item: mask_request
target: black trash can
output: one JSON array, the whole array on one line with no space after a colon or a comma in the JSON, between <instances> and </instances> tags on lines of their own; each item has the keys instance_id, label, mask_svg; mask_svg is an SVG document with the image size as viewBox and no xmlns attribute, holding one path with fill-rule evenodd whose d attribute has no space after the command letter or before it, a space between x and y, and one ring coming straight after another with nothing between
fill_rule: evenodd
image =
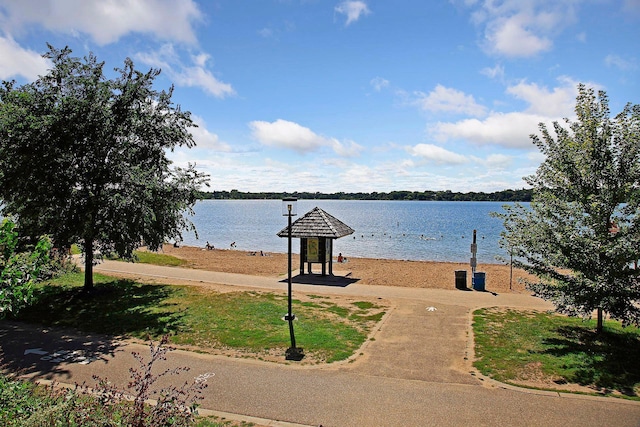
<instances>
[{"instance_id":1,"label":"black trash can","mask_svg":"<svg viewBox=\"0 0 640 427\"><path fill-rule=\"evenodd\" d=\"M460 289L462 290L467 289L467 271L465 270L456 270L455 273L455 285L456 289Z\"/></svg>"}]
</instances>

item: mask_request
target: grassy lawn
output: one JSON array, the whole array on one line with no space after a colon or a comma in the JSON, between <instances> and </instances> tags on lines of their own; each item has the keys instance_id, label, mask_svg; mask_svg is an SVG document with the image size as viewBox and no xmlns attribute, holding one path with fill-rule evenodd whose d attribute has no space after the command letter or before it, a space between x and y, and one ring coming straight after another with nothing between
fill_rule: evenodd
<instances>
[{"instance_id":1,"label":"grassy lawn","mask_svg":"<svg viewBox=\"0 0 640 427\"><path fill-rule=\"evenodd\" d=\"M593 388L594 392L640 399L640 329L632 327L622 328L618 322L611 321L605 322L605 331L600 335L595 334L595 322L540 312L508 310L492 308L477 310L474 314L474 330L476 345L476 360L474 365L480 372L499 381L516 384L523 381L534 380L546 382L552 390L554 385L572 383Z\"/></svg>"},{"instance_id":2,"label":"grassy lawn","mask_svg":"<svg viewBox=\"0 0 640 427\"><path fill-rule=\"evenodd\" d=\"M39 287L37 302L20 313L19 319L51 326L71 327L84 331L118 336L122 335L145 339L149 336L155 339L169 333L172 344L193 346L204 351L219 350L231 350L249 357L265 358L269 355L283 355L289 344L289 332L287 323L281 319L287 311L286 295L263 292L239 292L219 293L196 287L142 284L95 274L95 291L89 294L82 291L83 276L79 273L71 273ZM305 350L308 360L328 363L346 359L362 345L371 330L382 317L386 308L367 301L337 302L328 297L313 296L306 301L293 300L293 311L296 315L295 328L297 345Z\"/></svg>"},{"instance_id":3,"label":"grassy lawn","mask_svg":"<svg viewBox=\"0 0 640 427\"><path fill-rule=\"evenodd\" d=\"M82 290L83 273L71 273L38 286L36 303L20 313L19 320L50 326L69 327L84 331L119 336L128 336L159 341L161 336L168 334L173 344L191 346L203 351L233 350L232 354L271 360L284 361L284 353L289 344L288 324L281 319L287 310L286 295L264 292L239 292L220 293L197 287L143 284L95 274L95 291L87 293ZM307 361L311 363L332 362L346 359L354 353L367 338L370 331L384 316L386 307L369 301L353 300L333 300L328 297L312 295L292 302L297 318L295 325L298 346L304 348ZM0 424L18 427L27 421L33 425L51 425L54 419L75 419L90 420L97 425L116 425L132 414L130 403L110 399L108 408L96 398L81 392L57 393L28 382L10 379L0 374ZM194 427L251 427L253 423L237 422L214 417L197 417Z\"/></svg>"},{"instance_id":4,"label":"grassy lawn","mask_svg":"<svg viewBox=\"0 0 640 427\"><path fill-rule=\"evenodd\" d=\"M143 251L135 251L136 262L141 263L151 264L163 266L173 266L175 267L184 265L188 262L186 260L169 255L158 253Z\"/></svg>"},{"instance_id":5,"label":"grassy lawn","mask_svg":"<svg viewBox=\"0 0 640 427\"><path fill-rule=\"evenodd\" d=\"M165 266L178 267L187 264L187 260L182 259L177 257L160 253L151 252L145 251L134 251L133 254L135 258L135 263L140 263L151 264L161 266ZM115 256L107 256L106 259L118 260L122 261L122 259L114 255Z\"/></svg>"}]
</instances>

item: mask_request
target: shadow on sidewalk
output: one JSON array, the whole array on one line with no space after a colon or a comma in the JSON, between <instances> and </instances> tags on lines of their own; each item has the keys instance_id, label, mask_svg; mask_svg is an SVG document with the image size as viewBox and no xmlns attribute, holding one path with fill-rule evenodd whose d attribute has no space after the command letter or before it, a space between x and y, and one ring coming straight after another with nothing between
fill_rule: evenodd
<instances>
[{"instance_id":1,"label":"shadow on sidewalk","mask_svg":"<svg viewBox=\"0 0 640 427\"><path fill-rule=\"evenodd\" d=\"M292 283L300 284L329 286L340 287L346 287L359 281L360 279L347 276L341 276L329 275L323 276L319 274L300 274L292 277ZM286 278L280 281L282 283L287 283L288 279Z\"/></svg>"},{"instance_id":2,"label":"shadow on sidewalk","mask_svg":"<svg viewBox=\"0 0 640 427\"><path fill-rule=\"evenodd\" d=\"M46 379L52 379L61 376L71 377L71 371L63 366L70 363L89 364L99 360L108 363L110 358L114 356L122 345L117 339L95 334L87 334L83 335L62 329L45 327L18 322L1 321L0 326L0 369L5 372L32 377L33 376Z\"/></svg>"}]
</instances>

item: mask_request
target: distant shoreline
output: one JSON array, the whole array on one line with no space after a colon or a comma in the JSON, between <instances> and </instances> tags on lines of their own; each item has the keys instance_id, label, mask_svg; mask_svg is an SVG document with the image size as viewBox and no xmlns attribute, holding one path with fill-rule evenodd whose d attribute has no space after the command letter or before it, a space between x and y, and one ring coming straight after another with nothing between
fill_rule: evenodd
<instances>
[{"instance_id":1,"label":"distant shoreline","mask_svg":"<svg viewBox=\"0 0 640 427\"><path fill-rule=\"evenodd\" d=\"M365 193L361 192L341 192L331 193L309 192L244 192L236 190L225 191L200 192L198 199L205 200L232 200L277 199L292 197L308 200L350 200L401 201L477 201L510 202L530 202L532 197L532 189L525 189L513 190L510 189L491 193L479 192L469 192L465 193L448 191L401 191Z\"/></svg>"}]
</instances>

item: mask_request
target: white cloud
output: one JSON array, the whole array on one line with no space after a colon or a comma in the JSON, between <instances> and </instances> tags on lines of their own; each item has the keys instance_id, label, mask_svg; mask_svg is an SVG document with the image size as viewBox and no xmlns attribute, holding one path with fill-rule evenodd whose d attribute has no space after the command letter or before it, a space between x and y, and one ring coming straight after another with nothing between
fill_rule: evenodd
<instances>
[{"instance_id":1,"label":"white cloud","mask_svg":"<svg viewBox=\"0 0 640 427\"><path fill-rule=\"evenodd\" d=\"M261 37L265 38L269 38L273 36L274 34L273 30L265 27L258 31L258 33Z\"/></svg>"},{"instance_id":2,"label":"white cloud","mask_svg":"<svg viewBox=\"0 0 640 427\"><path fill-rule=\"evenodd\" d=\"M340 178L340 182L348 183L353 188L378 188L381 182L386 180L387 175L380 174L373 168L366 165L358 164L351 164L339 171Z\"/></svg>"},{"instance_id":3,"label":"white cloud","mask_svg":"<svg viewBox=\"0 0 640 427\"><path fill-rule=\"evenodd\" d=\"M202 20L202 15L196 3L192 0L185 0L178 2L171 0L121 0L99 1L73 0L58 1L54 0L23 0L17 1L2 2L5 15L3 21L4 30L10 32L20 31L25 26L33 23L42 25L46 30L70 34L82 33L90 35L97 44L102 45L113 43L129 33L149 33L160 39L189 43L194 43L196 39L192 23Z\"/></svg>"},{"instance_id":4,"label":"white cloud","mask_svg":"<svg viewBox=\"0 0 640 427\"><path fill-rule=\"evenodd\" d=\"M553 121L559 121L565 117L571 118L574 114L573 110L577 93L576 84L573 80L565 77L560 79L559 86L552 89L541 87L534 83L521 82L506 89L507 94L526 102L527 106L522 111L500 112L493 111L484 119L469 118L455 122L439 122L429 126L429 131L433 137L442 142L454 139L464 140L481 145L496 145L517 148L531 148L530 135L538 132L538 123L544 123L550 128Z\"/></svg>"},{"instance_id":5,"label":"white cloud","mask_svg":"<svg viewBox=\"0 0 640 427\"><path fill-rule=\"evenodd\" d=\"M560 79L561 85L550 90L545 87L541 87L534 83L527 83L523 81L513 86L507 87L507 93L512 95L517 98L523 100L530 105L525 112L548 117L554 117L558 118L567 117L572 114L577 94L577 82L565 77Z\"/></svg>"},{"instance_id":6,"label":"white cloud","mask_svg":"<svg viewBox=\"0 0 640 427\"><path fill-rule=\"evenodd\" d=\"M471 19L475 24L484 27L484 45L487 51L494 54L510 57L530 57L549 50L553 47L553 38L565 28L575 22L575 8L578 2L572 1L528 0L505 0L498 2L491 0L485 0L481 2L466 2L466 6L472 8Z\"/></svg>"},{"instance_id":7,"label":"white cloud","mask_svg":"<svg viewBox=\"0 0 640 427\"><path fill-rule=\"evenodd\" d=\"M37 79L38 75L44 75L51 66L50 62L41 56L41 54L21 47L12 39L7 37L0 37L0 79L7 80L21 76L30 81Z\"/></svg>"},{"instance_id":8,"label":"white cloud","mask_svg":"<svg viewBox=\"0 0 640 427\"><path fill-rule=\"evenodd\" d=\"M364 1L343 1L333 9L338 13L343 14L347 16L347 20L344 26L347 26L354 22L358 21L362 15L365 15L371 13L367 5Z\"/></svg>"},{"instance_id":9,"label":"white cloud","mask_svg":"<svg viewBox=\"0 0 640 427\"><path fill-rule=\"evenodd\" d=\"M383 78L380 77L376 77L370 81L371 86L377 91L379 92L383 89L388 87L390 83L389 81Z\"/></svg>"},{"instance_id":10,"label":"white cloud","mask_svg":"<svg viewBox=\"0 0 640 427\"><path fill-rule=\"evenodd\" d=\"M269 146L291 149L302 153L316 150L320 148L325 142L324 138L316 134L309 129L296 123L280 119L274 122L258 121L252 121L249 125L252 130L253 137L263 144Z\"/></svg>"},{"instance_id":11,"label":"white cloud","mask_svg":"<svg viewBox=\"0 0 640 427\"><path fill-rule=\"evenodd\" d=\"M349 140L341 142L334 138L328 138L317 134L308 128L287 120L279 119L273 122L255 121L249 123L254 138L264 145L274 147L290 149L302 153L312 152L326 147L330 148L338 155L344 157L351 157L356 156L362 151L363 147L354 142Z\"/></svg>"},{"instance_id":12,"label":"white cloud","mask_svg":"<svg viewBox=\"0 0 640 427\"><path fill-rule=\"evenodd\" d=\"M351 140L346 140L343 142L341 142L336 139L332 138L331 143L332 148L336 154L342 157L356 157L363 151L364 147Z\"/></svg>"},{"instance_id":13,"label":"white cloud","mask_svg":"<svg viewBox=\"0 0 640 427\"><path fill-rule=\"evenodd\" d=\"M485 112L485 108L477 103L472 95L467 95L463 92L452 88L447 88L441 85L437 85L434 90L427 94L420 92L414 93L417 97L414 103L424 110L435 112L443 112L472 115L473 116L482 116Z\"/></svg>"},{"instance_id":14,"label":"white cloud","mask_svg":"<svg viewBox=\"0 0 640 427\"><path fill-rule=\"evenodd\" d=\"M464 156L447 150L439 146L428 144L418 144L412 147L407 147L407 151L413 156L419 157L429 162L432 162L438 164L462 164L468 162L468 158Z\"/></svg>"},{"instance_id":15,"label":"white cloud","mask_svg":"<svg viewBox=\"0 0 640 427\"><path fill-rule=\"evenodd\" d=\"M216 151L227 152L231 151L231 147L226 143L222 142L216 134L211 132L206 128L206 124L200 116L193 115L192 118L197 127L191 128L190 132L191 132L198 148L207 149Z\"/></svg>"},{"instance_id":16,"label":"white cloud","mask_svg":"<svg viewBox=\"0 0 640 427\"><path fill-rule=\"evenodd\" d=\"M210 71L201 66L185 67L178 71L173 70L169 72L174 78L177 85L192 87L199 87L205 90L209 94L219 98L223 98L226 96L235 94L235 92L231 85L218 80Z\"/></svg>"},{"instance_id":17,"label":"white cloud","mask_svg":"<svg viewBox=\"0 0 640 427\"><path fill-rule=\"evenodd\" d=\"M498 53L511 57L529 57L550 49L552 45L552 41L546 37L537 35L527 26L528 17L525 15L520 15L494 21L488 28L485 37L492 50Z\"/></svg>"},{"instance_id":18,"label":"white cloud","mask_svg":"<svg viewBox=\"0 0 640 427\"><path fill-rule=\"evenodd\" d=\"M499 64L495 64L497 65L492 68L486 67L481 70L480 73L492 79L500 79L500 80L504 78L504 67Z\"/></svg>"},{"instance_id":19,"label":"white cloud","mask_svg":"<svg viewBox=\"0 0 640 427\"><path fill-rule=\"evenodd\" d=\"M487 166L493 169L502 169L506 168L511 165L513 160L511 156L506 155L502 154L490 154L484 161Z\"/></svg>"},{"instance_id":20,"label":"white cloud","mask_svg":"<svg viewBox=\"0 0 640 427\"><path fill-rule=\"evenodd\" d=\"M540 151L536 150L537 151L532 151L527 153L526 156L527 160L532 164L541 164L546 158L546 156L542 153Z\"/></svg>"},{"instance_id":21,"label":"white cloud","mask_svg":"<svg viewBox=\"0 0 640 427\"><path fill-rule=\"evenodd\" d=\"M167 73L170 78L177 86L198 87L202 89L207 93L216 97L221 98L236 94L232 85L221 81L216 77L207 68L207 63L210 59L210 55L203 53L195 55L190 55L189 61L193 64L187 65L181 60L180 56L172 44L165 44L159 50L145 53L139 53L134 56L137 59L150 66L160 68Z\"/></svg>"},{"instance_id":22,"label":"white cloud","mask_svg":"<svg viewBox=\"0 0 640 427\"><path fill-rule=\"evenodd\" d=\"M436 139L442 141L453 139L461 139L481 145L490 144L521 148L531 148L531 142L528 136L537 131L539 122L549 122L547 117L518 112L509 113L493 113L484 120L472 119L467 119L456 122L439 122L431 127L431 131Z\"/></svg>"},{"instance_id":23,"label":"white cloud","mask_svg":"<svg viewBox=\"0 0 640 427\"><path fill-rule=\"evenodd\" d=\"M606 56L604 61L607 66L611 67L615 67L623 71L628 71L637 69L637 64L633 58L626 59L614 54L610 54Z\"/></svg>"}]
</instances>

